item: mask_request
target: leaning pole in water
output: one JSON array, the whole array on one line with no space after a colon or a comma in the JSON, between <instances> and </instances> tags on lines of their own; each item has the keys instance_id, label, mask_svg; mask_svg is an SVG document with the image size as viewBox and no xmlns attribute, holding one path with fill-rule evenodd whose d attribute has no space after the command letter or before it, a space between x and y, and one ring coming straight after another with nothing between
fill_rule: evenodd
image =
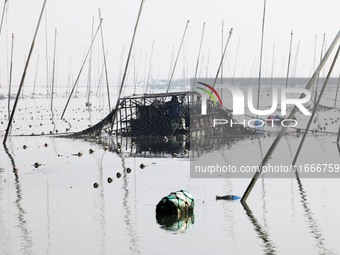
<instances>
[{"instance_id":1,"label":"leaning pole in water","mask_svg":"<svg viewBox=\"0 0 340 255\"><path fill-rule=\"evenodd\" d=\"M130 46L124 71L123 76L119 90L118 96L115 108L113 109L117 109L119 103L119 99L121 98L122 93L125 82L126 77L130 60L133 47L136 34L139 22L145 0L142 0L140 6L137 18L135 25L133 34ZM116 115L114 115L111 121L111 132L113 129L113 127Z\"/></svg>"},{"instance_id":2,"label":"leaning pole in water","mask_svg":"<svg viewBox=\"0 0 340 255\"><path fill-rule=\"evenodd\" d=\"M36 28L34 36L32 42L28 57L26 61L25 67L23 73L19 87L14 105L9 119L8 124L3 142L3 144L6 144L6 142L11 126L15 112L18 102L21 92L25 80L26 74L27 68L28 68L31 56L34 48L35 42L35 41L39 28L44 11L47 0L44 0L44 1Z\"/></svg>"},{"instance_id":3,"label":"leaning pole in water","mask_svg":"<svg viewBox=\"0 0 340 255\"><path fill-rule=\"evenodd\" d=\"M288 127L282 127L281 131L280 132L272 144L259 166L258 170L253 177L251 181L243 195L241 201L243 203L245 203L255 184L262 172L262 167L266 165L268 162L271 156L275 150L285 132L287 128ZM336 36L317 68L305 88L305 89L310 90L312 86L319 74L321 70L327 61L333 50L336 46L340 38L340 31L339 31ZM292 119L295 115L298 110L298 109L295 105L294 107L288 118L288 119ZM300 98L304 97L303 96L302 94Z\"/></svg>"},{"instance_id":4,"label":"leaning pole in water","mask_svg":"<svg viewBox=\"0 0 340 255\"><path fill-rule=\"evenodd\" d=\"M309 119L308 123L298 148L292 163L293 168L294 167L298 158L303 145L306 137L308 133L313 120L318 108L324 92L326 88L327 84L332 72L338 57L340 49L340 44L335 55L333 62L330 68L327 76L324 82L324 84L318 96L318 98L316 102L315 103L314 108L312 114Z\"/></svg>"},{"instance_id":5,"label":"leaning pole in water","mask_svg":"<svg viewBox=\"0 0 340 255\"><path fill-rule=\"evenodd\" d=\"M63 119L65 113L69 103L74 91L76 86L78 83L81 74L87 59L91 51L93 43L101 26L103 19L101 19L95 34L92 39L90 46L83 61L82 65L75 82L68 99L63 111L62 116L61 114L61 119Z\"/></svg>"}]
</instances>

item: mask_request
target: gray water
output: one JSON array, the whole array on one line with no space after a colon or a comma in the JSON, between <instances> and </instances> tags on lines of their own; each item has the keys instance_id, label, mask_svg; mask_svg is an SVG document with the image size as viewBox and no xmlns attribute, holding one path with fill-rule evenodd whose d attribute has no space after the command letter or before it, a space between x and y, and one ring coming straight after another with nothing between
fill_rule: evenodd
<instances>
[{"instance_id":1,"label":"gray water","mask_svg":"<svg viewBox=\"0 0 340 255\"><path fill-rule=\"evenodd\" d=\"M339 178L281 178L260 178L251 194L245 207L238 201L216 201L215 196L231 194L241 196L249 183L250 178L222 178L204 179L190 178L190 160L185 155L175 159L165 153L161 158L146 152L145 156L130 154L129 148L120 154L108 150L99 142L53 137L47 135L27 136L23 135L47 133L56 128L60 133L67 131L77 131L94 124L107 114L107 110L100 100L95 102L90 113L84 110L85 98L73 99L66 117L67 122L55 118L54 124L50 121L49 100L25 98L20 103L12 130L12 134L7 143L7 148L0 147L0 254L213 254L340 254L340 227L338 195L340 190ZM169 229L157 223L155 215L156 204L168 193L183 189L189 191L195 198L194 216L184 221L178 221ZM246 158L248 164L258 164L275 137L275 134L265 138L237 142L225 152L232 163ZM307 136L306 144L315 148L313 155L302 151L300 163L322 160L338 164L340 153L335 143L336 136L332 134ZM280 155L290 162L300 141L295 135L289 134L282 139L280 147L273 157L280 159ZM6 100L0 100L1 141L7 125ZM59 117L66 98L57 98L55 114ZM126 173L125 168L131 168L131 173ZM117 172L123 175L119 178L115 177ZM143 163L146 167L142 169L138 166ZM37 162L41 165L37 168L33 165ZM89 154L89 149L95 150L93 154ZM108 177L114 180L108 184ZM98 188L93 187L94 182L98 184Z\"/></svg>"}]
</instances>

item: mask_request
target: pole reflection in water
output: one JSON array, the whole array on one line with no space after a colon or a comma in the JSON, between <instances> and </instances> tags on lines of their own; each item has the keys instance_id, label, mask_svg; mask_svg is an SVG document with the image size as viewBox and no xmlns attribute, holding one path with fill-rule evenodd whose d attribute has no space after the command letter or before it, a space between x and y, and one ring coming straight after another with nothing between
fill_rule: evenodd
<instances>
[{"instance_id":1,"label":"pole reflection in water","mask_svg":"<svg viewBox=\"0 0 340 255\"><path fill-rule=\"evenodd\" d=\"M127 176L128 174L126 170L125 161L125 160L121 154L118 154L122 161L123 176L123 185L122 187L124 191L123 200L123 207L125 211L124 216L124 220L126 224L127 230L129 234L130 240L130 247L129 247L131 254L141 254L141 253L139 249L139 240L136 228L137 224L137 215L135 215L135 222L132 221L132 215L131 210L128 199L129 199L129 193ZM136 199L135 202L136 204Z\"/></svg>"},{"instance_id":2,"label":"pole reflection in water","mask_svg":"<svg viewBox=\"0 0 340 255\"><path fill-rule=\"evenodd\" d=\"M15 177L15 181L16 197L15 204L17 208L18 211L17 215L18 221L18 226L20 229L22 233L22 239L21 248L22 254L28 255L33 253L32 249L33 245L32 240L30 234L31 234L27 226L27 222L25 219L25 212L22 206L22 191L19 179L18 170L15 163L14 158L9 151L6 145L4 143L4 149L10 160L13 168L13 172Z\"/></svg>"},{"instance_id":3,"label":"pole reflection in water","mask_svg":"<svg viewBox=\"0 0 340 255\"><path fill-rule=\"evenodd\" d=\"M310 232L313 236L314 240L315 238L317 248L320 250L320 254L335 254L325 247L327 246L326 245L324 237L322 235L319 224L317 222L310 208L307 200L307 196L302 184L301 179L300 180L297 170L296 172L296 179L298 183L298 187L301 198L301 202L304 210L305 211L304 216L306 218Z\"/></svg>"},{"instance_id":4,"label":"pole reflection in water","mask_svg":"<svg viewBox=\"0 0 340 255\"><path fill-rule=\"evenodd\" d=\"M4 187L8 185L6 185L8 181L8 175L6 178L5 173L5 169L1 163L1 160L0 163L0 215L3 217L0 217L0 235L2 238L0 238L0 254L10 254L8 244L8 239L3 237L8 237L7 236L8 229L7 231L6 228L6 220L4 216L5 214L4 210L2 206L2 201L7 201L3 199L5 198L4 194L6 194L4 190ZM7 207L8 209L8 205L6 205Z\"/></svg>"},{"instance_id":5,"label":"pole reflection in water","mask_svg":"<svg viewBox=\"0 0 340 255\"><path fill-rule=\"evenodd\" d=\"M106 224L105 211L105 205L104 186L103 166L103 161L105 154L105 150L103 154L101 157L98 158L99 177L100 183L99 188L100 186L100 192L98 193L99 197L99 200L98 200L100 204L99 208L100 212L99 213L100 217L100 221L101 237L101 243L100 248L101 246L100 254L105 254L106 246L106 232L105 228Z\"/></svg>"},{"instance_id":6,"label":"pole reflection in water","mask_svg":"<svg viewBox=\"0 0 340 255\"><path fill-rule=\"evenodd\" d=\"M275 246L270 238L268 233L259 223L253 213L248 206L246 202L241 202L242 205L246 212L246 213L254 227L255 231L256 231L259 237L262 241L264 245L264 250L265 254L276 254Z\"/></svg>"}]
</instances>

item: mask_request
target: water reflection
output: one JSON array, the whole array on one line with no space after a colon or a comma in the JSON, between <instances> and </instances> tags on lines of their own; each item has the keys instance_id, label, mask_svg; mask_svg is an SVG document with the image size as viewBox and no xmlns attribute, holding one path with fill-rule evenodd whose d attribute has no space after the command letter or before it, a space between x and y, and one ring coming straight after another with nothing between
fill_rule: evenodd
<instances>
[{"instance_id":1,"label":"water reflection","mask_svg":"<svg viewBox=\"0 0 340 255\"><path fill-rule=\"evenodd\" d=\"M326 246L325 240L320 229L320 227L315 218L309 206L306 193L304 189L300 178L299 177L298 172L296 172L296 178L298 185L299 192L301 197L301 201L304 211L305 211L304 216L306 218L310 232L313 236L314 240L315 238L317 248L320 250L320 254L333 254L333 252L329 250Z\"/></svg>"},{"instance_id":2,"label":"water reflection","mask_svg":"<svg viewBox=\"0 0 340 255\"><path fill-rule=\"evenodd\" d=\"M195 219L194 213L189 213L191 214L176 215L178 214L172 215L162 215L156 214L156 219L157 223L161 226L162 229L176 233L183 233L187 231L194 223Z\"/></svg>"},{"instance_id":3,"label":"water reflection","mask_svg":"<svg viewBox=\"0 0 340 255\"><path fill-rule=\"evenodd\" d=\"M98 158L98 164L100 185L99 200L100 205L99 208L100 221L101 237L100 254L105 254L106 244L106 233L105 228L106 224L105 211L105 205L104 186L103 166L103 160L105 155L105 151L102 156Z\"/></svg>"},{"instance_id":4,"label":"water reflection","mask_svg":"<svg viewBox=\"0 0 340 255\"><path fill-rule=\"evenodd\" d=\"M18 226L20 229L22 233L22 239L21 248L22 254L28 254L26 255L32 254L32 245L33 247L32 239L30 235L31 234L27 226L28 225L26 220L25 219L25 212L22 206L22 191L19 179L18 170L16 166L14 158L10 152L9 151L6 145L4 143L4 149L10 160L12 165L13 171L15 178L16 197L15 204L16 206L18 211L17 216L19 222Z\"/></svg>"},{"instance_id":5,"label":"water reflection","mask_svg":"<svg viewBox=\"0 0 340 255\"><path fill-rule=\"evenodd\" d=\"M123 158L121 154L118 154L121 159L122 163L123 175L122 174L123 181L123 185L122 187L124 191L123 200L123 207L125 212L124 215L124 219L126 226L130 239L130 245L129 247L131 254L141 254L140 250L139 249L139 240L136 228L137 224L136 220L137 220L136 214L135 217L135 222L132 221L132 214L130 206L128 201L129 197L128 180L127 176L128 174L126 170L125 161L124 156ZM136 204L136 199L135 202Z\"/></svg>"},{"instance_id":6,"label":"water reflection","mask_svg":"<svg viewBox=\"0 0 340 255\"><path fill-rule=\"evenodd\" d=\"M275 246L274 245L266 229L263 228L260 224L256 218L253 213L248 206L246 202L241 202L242 205L246 212L246 214L249 218L254 227L254 228L257 233L259 237L262 241L264 245L264 250L265 254L276 254Z\"/></svg>"}]
</instances>

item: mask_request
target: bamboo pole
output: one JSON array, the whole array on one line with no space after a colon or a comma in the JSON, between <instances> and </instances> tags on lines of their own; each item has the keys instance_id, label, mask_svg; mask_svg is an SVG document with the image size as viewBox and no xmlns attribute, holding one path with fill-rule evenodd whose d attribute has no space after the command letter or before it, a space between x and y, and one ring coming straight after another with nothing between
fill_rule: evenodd
<instances>
[{"instance_id":1,"label":"bamboo pole","mask_svg":"<svg viewBox=\"0 0 340 255\"><path fill-rule=\"evenodd\" d=\"M51 110L53 113L53 107L54 91L55 75L55 64L56 60L55 62L56 54L56 45L57 33L57 29L55 29L54 45L54 49L53 64L52 75L51 92Z\"/></svg>"},{"instance_id":2,"label":"bamboo pole","mask_svg":"<svg viewBox=\"0 0 340 255\"><path fill-rule=\"evenodd\" d=\"M298 158L303 145L306 137L308 133L312 122L316 113L324 92L326 88L327 84L332 72L338 57L340 49L340 44L339 46L335 56L332 64L330 68L327 76L324 82L324 84L320 92L316 103L315 104L312 114L309 120L305 131L301 140L297 151L293 160L292 165L295 166L295 164Z\"/></svg>"},{"instance_id":3,"label":"bamboo pole","mask_svg":"<svg viewBox=\"0 0 340 255\"><path fill-rule=\"evenodd\" d=\"M15 112L19 99L23 85L25 80L27 68L28 68L30 60L33 50L34 49L35 41L39 28L42 17L45 7L47 0L44 0L40 15L36 29L34 35L29 53L25 66L21 80L14 105L10 117L4 138L3 143L4 144L6 144L7 139L11 126Z\"/></svg>"},{"instance_id":4,"label":"bamboo pole","mask_svg":"<svg viewBox=\"0 0 340 255\"><path fill-rule=\"evenodd\" d=\"M291 30L290 39L290 44L289 48L288 61L287 71L286 78L286 89L288 86L289 75L290 67L291 56L292 44L293 34L293 30Z\"/></svg>"},{"instance_id":5,"label":"bamboo pole","mask_svg":"<svg viewBox=\"0 0 340 255\"><path fill-rule=\"evenodd\" d=\"M90 46L84 59L82 65L75 82L70 94L67 102L63 111L62 116L61 114L61 119L62 119L65 113L71 98L76 86L78 82L83 69L89 54L92 48L93 43L100 28L102 23L102 20L101 20L99 25L93 38L92 39Z\"/></svg>"},{"instance_id":6,"label":"bamboo pole","mask_svg":"<svg viewBox=\"0 0 340 255\"><path fill-rule=\"evenodd\" d=\"M335 95L334 104L334 108L336 108L337 101L339 89L340 83L340 75L339 73L338 84L337 82L337 87Z\"/></svg>"},{"instance_id":7,"label":"bamboo pole","mask_svg":"<svg viewBox=\"0 0 340 255\"><path fill-rule=\"evenodd\" d=\"M201 51L202 45L204 34L205 27L205 23L204 21L203 25L201 37L199 48L197 60L196 65L194 78L193 85L191 89L191 91L193 91L195 83L196 83L197 74L199 65Z\"/></svg>"},{"instance_id":8,"label":"bamboo pole","mask_svg":"<svg viewBox=\"0 0 340 255\"><path fill-rule=\"evenodd\" d=\"M1 18L0 29L0 35L1 35L3 23L5 13L6 9L6 5L8 0L5 0L4 2L2 14Z\"/></svg>"},{"instance_id":9,"label":"bamboo pole","mask_svg":"<svg viewBox=\"0 0 340 255\"><path fill-rule=\"evenodd\" d=\"M187 20L186 26L183 34L179 49L177 55L174 66L173 67L171 75L169 81L168 86L166 92L167 93L169 92L171 83L173 78L174 73L177 65L178 60L181 50L183 44L187 29L189 24L189 20Z\"/></svg>"},{"instance_id":10,"label":"bamboo pole","mask_svg":"<svg viewBox=\"0 0 340 255\"><path fill-rule=\"evenodd\" d=\"M261 85L262 67L262 61L263 51L264 33L265 23L266 5L266 0L264 0L263 14L262 23L261 43L260 56L259 72L258 83L257 103L257 109L259 109L260 103L260 93Z\"/></svg>"},{"instance_id":11,"label":"bamboo pole","mask_svg":"<svg viewBox=\"0 0 340 255\"><path fill-rule=\"evenodd\" d=\"M88 106L88 110L91 104L90 103L91 88L92 78L92 58L93 54L92 51L92 47L90 47L89 67L88 72L87 89L87 99L86 106ZM93 38L94 22L94 16L92 19L91 39Z\"/></svg>"},{"instance_id":12,"label":"bamboo pole","mask_svg":"<svg viewBox=\"0 0 340 255\"><path fill-rule=\"evenodd\" d=\"M107 65L105 49L104 42L103 30L101 26L100 30L101 34L102 49L103 53L104 65L105 75L107 91L108 101L109 109L110 113L112 109L111 108L110 93L108 79ZM101 13L100 9L98 10L99 14L99 19L102 20Z\"/></svg>"},{"instance_id":13,"label":"bamboo pole","mask_svg":"<svg viewBox=\"0 0 340 255\"><path fill-rule=\"evenodd\" d=\"M282 127L281 131L280 132L272 144L259 166L259 168L258 172L256 172L242 197L241 202L245 202L256 183L257 179L258 179L262 172L262 166L266 165L276 148L280 141L287 128L288 127ZM329 48L309 81L305 88L305 89L310 90L311 86L313 85L321 70L325 64L339 40L340 38L340 31L339 31ZM295 106L289 116L288 119L292 119L295 115L298 109L296 106ZM303 96L301 95L300 99Z\"/></svg>"},{"instance_id":14,"label":"bamboo pole","mask_svg":"<svg viewBox=\"0 0 340 255\"><path fill-rule=\"evenodd\" d=\"M138 16L137 15L137 20L135 25L132 39L128 55L127 60L124 71L123 76L119 90L117 104L118 105L119 100L121 96L125 82L126 77L128 69L129 63L130 60L135 38L138 26L140 17L141 15L144 3L145 0L142 0L140 6Z\"/></svg>"},{"instance_id":15,"label":"bamboo pole","mask_svg":"<svg viewBox=\"0 0 340 255\"><path fill-rule=\"evenodd\" d=\"M12 78L13 62L13 56L14 40L14 35L12 32L11 52L11 56L10 69L9 85L8 92L8 119L10 115L10 98L11 92Z\"/></svg>"},{"instance_id":16,"label":"bamboo pole","mask_svg":"<svg viewBox=\"0 0 340 255\"><path fill-rule=\"evenodd\" d=\"M33 91L32 94L34 98L36 85L37 75L38 69L40 57L40 55L38 55L38 57L35 71L35 75L33 87Z\"/></svg>"},{"instance_id":17,"label":"bamboo pole","mask_svg":"<svg viewBox=\"0 0 340 255\"><path fill-rule=\"evenodd\" d=\"M118 108L120 99L121 97L125 82L126 76L128 70L130 58L131 58L131 54L133 47L135 38L137 31L138 26L142 11L144 3L145 0L141 0L141 2L137 18L135 25L133 34L129 51L124 71L123 76L119 90L118 96L115 108L116 109ZM113 128L116 117L116 112L111 121L111 133L113 130ZM118 126L117 124L117 128L118 130ZM116 134L118 133L117 131Z\"/></svg>"},{"instance_id":18,"label":"bamboo pole","mask_svg":"<svg viewBox=\"0 0 340 255\"><path fill-rule=\"evenodd\" d=\"M154 47L154 40L153 42L151 52L150 60L149 65L149 71L147 79L146 88L145 93L148 93L149 82L150 80L152 68L152 62Z\"/></svg>"},{"instance_id":19,"label":"bamboo pole","mask_svg":"<svg viewBox=\"0 0 340 255\"><path fill-rule=\"evenodd\" d=\"M318 88L320 75L317 77L316 88L315 86L314 101L314 105L317 99ZM321 46L320 61L321 61L323 54L323 50L325 46L325 38L326 34L324 32L323 36L322 47Z\"/></svg>"},{"instance_id":20,"label":"bamboo pole","mask_svg":"<svg viewBox=\"0 0 340 255\"><path fill-rule=\"evenodd\" d=\"M213 83L213 87L215 87L219 74L219 73L222 68L224 58L227 48L228 45L233 31L233 28L231 28L229 32L229 35L226 43L224 49L220 62L215 78Z\"/></svg>"}]
</instances>

